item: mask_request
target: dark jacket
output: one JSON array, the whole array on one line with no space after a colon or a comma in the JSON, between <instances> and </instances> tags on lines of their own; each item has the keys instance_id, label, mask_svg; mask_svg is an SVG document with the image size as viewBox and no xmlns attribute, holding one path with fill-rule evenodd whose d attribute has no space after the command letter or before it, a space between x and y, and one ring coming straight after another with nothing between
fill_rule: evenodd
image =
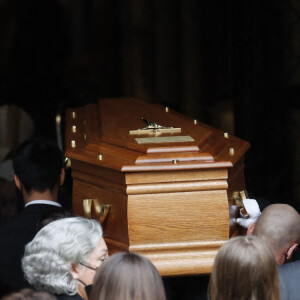
<instances>
[{"instance_id":1,"label":"dark jacket","mask_svg":"<svg viewBox=\"0 0 300 300\"><path fill-rule=\"evenodd\" d=\"M83 300L83 298L78 294L76 294L72 296L66 295L55 295L58 300Z\"/></svg>"},{"instance_id":2,"label":"dark jacket","mask_svg":"<svg viewBox=\"0 0 300 300\"><path fill-rule=\"evenodd\" d=\"M45 204L33 204L24 208L16 217L0 226L0 297L10 292L17 291L25 287L29 287L29 285L24 278L21 266L21 260L24 253L25 245L33 239L37 231L37 224L41 215L46 212L50 211L56 207L56 206Z\"/></svg>"},{"instance_id":3,"label":"dark jacket","mask_svg":"<svg viewBox=\"0 0 300 300\"><path fill-rule=\"evenodd\" d=\"M278 267L280 278L284 285L281 289L281 295L284 295L286 291L287 299L290 300L296 300L300 299L300 260L292 262L288 263L287 263Z\"/></svg>"}]
</instances>

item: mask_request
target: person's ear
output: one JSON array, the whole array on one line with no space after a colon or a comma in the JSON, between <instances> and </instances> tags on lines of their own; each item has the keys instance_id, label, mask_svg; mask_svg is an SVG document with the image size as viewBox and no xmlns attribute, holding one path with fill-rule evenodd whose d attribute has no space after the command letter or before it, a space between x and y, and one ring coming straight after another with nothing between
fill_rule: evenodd
<instances>
[{"instance_id":1,"label":"person's ear","mask_svg":"<svg viewBox=\"0 0 300 300\"><path fill-rule=\"evenodd\" d=\"M78 265L77 265L73 263L71 265L71 273L74 279L78 279L79 278L78 267L79 269Z\"/></svg>"},{"instance_id":2,"label":"person's ear","mask_svg":"<svg viewBox=\"0 0 300 300\"><path fill-rule=\"evenodd\" d=\"M254 223L250 223L247 230L247 235L252 235L255 227L255 223L253 222Z\"/></svg>"},{"instance_id":3,"label":"person's ear","mask_svg":"<svg viewBox=\"0 0 300 300\"><path fill-rule=\"evenodd\" d=\"M15 174L14 176L14 180L15 184L19 191L20 190L21 192L22 188L22 185L20 180L18 176Z\"/></svg>"},{"instance_id":4,"label":"person's ear","mask_svg":"<svg viewBox=\"0 0 300 300\"><path fill-rule=\"evenodd\" d=\"M60 183L59 181L60 185L61 186L62 186L64 182L65 178L65 169L63 168L61 169L60 178Z\"/></svg>"},{"instance_id":5,"label":"person's ear","mask_svg":"<svg viewBox=\"0 0 300 300\"><path fill-rule=\"evenodd\" d=\"M298 246L298 244L296 243L292 243L292 244L289 248L286 254L286 258L287 260L291 259L292 255L294 251Z\"/></svg>"}]
</instances>

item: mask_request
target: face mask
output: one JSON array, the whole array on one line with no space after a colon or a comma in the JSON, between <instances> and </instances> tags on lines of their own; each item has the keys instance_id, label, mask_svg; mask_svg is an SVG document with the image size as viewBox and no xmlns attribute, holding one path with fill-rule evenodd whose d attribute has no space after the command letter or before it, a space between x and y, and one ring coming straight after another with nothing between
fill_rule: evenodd
<instances>
[{"instance_id":1,"label":"face mask","mask_svg":"<svg viewBox=\"0 0 300 300\"><path fill-rule=\"evenodd\" d=\"M93 285L92 284L90 285L85 286L85 290L88 297L90 296L90 293L92 289Z\"/></svg>"}]
</instances>

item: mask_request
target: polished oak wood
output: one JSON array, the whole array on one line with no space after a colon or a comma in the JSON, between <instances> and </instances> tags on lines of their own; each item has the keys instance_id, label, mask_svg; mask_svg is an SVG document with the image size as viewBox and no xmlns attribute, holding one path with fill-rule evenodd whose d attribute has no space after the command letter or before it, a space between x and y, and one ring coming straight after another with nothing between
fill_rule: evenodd
<instances>
[{"instance_id":1,"label":"polished oak wood","mask_svg":"<svg viewBox=\"0 0 300 300\"><path fill-rule=\"evenodd\" d=\"M102 225L110 253L121 251L138 252L148 257L156 266L162 275L208 274L211 270L214 258L220 246L231 237L240 233L234 221L238 211L233 200L233 192L245 189L244 170L244 156L249 147L249 143L234 136L226 136L222 131L199 122L195 124L194 120L171 110L166 111L163 106L146 103L134 98L117 98L113 99L102 99L97 103L74 109L68 109L66 116L66 154L71 160L73 183L73 212L78 215L83 215L83 199L98 199L100 203L110 205L108 216ZM141 128L146 125L141 118L166 126L181 128L181 132L162 133L157 136L191 136L195 141L166 143L138 144L134 138L154 136L145 134L132 135L129 131Z\"/></svg>"}]
</instances>

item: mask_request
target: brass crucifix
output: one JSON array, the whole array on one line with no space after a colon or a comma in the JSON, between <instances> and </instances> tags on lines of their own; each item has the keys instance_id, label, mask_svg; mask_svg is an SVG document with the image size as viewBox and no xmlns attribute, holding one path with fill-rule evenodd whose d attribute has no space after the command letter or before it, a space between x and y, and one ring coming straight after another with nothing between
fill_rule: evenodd
<instances>
[{"instance_id":1,"label":"brass crucifix","mask_svg":"<svg viewBox=\"0 0 300 300\"><path fill-rule=\"evenodd\" d=\"M181 132L181 128L175 128L171 126L162 126L155 122L146 120L145 118L141 118L147 125L148 126L135 130L130 130L129 132L131 135L136 134L152 134L157 135L163 133L172 133Z\"/></svg>"}]
</instances>

